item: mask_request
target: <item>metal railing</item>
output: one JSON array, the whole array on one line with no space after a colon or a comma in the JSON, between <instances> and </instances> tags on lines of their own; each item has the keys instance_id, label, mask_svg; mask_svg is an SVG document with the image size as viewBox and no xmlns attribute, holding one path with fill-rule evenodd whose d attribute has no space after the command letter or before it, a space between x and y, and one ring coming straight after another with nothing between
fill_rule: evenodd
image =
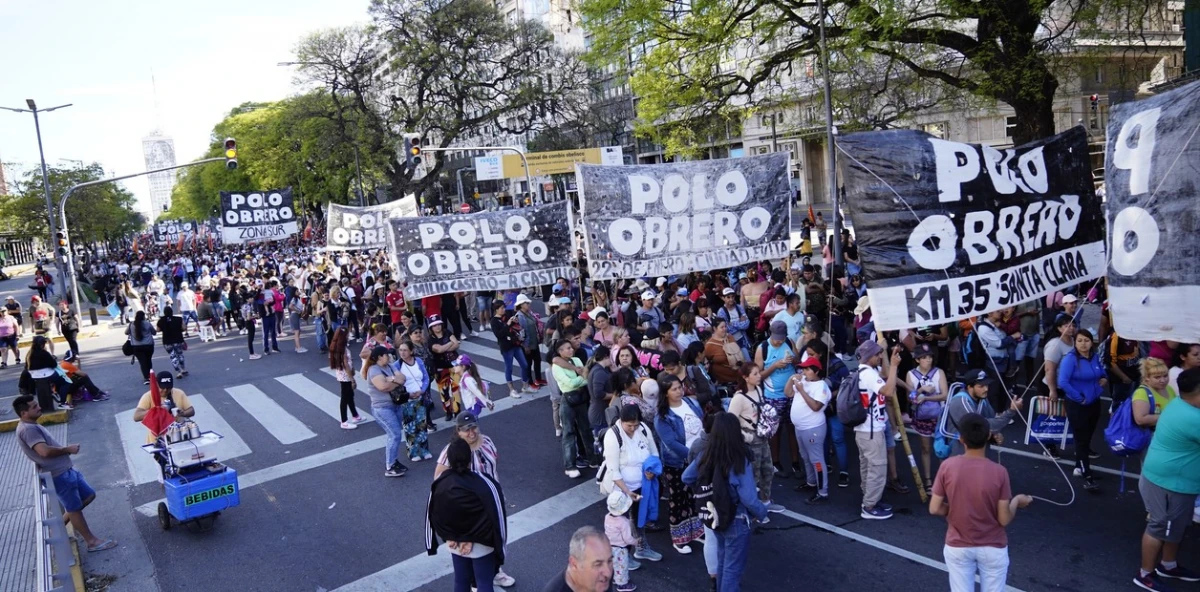
<instances>
[{"instance_id":1,"label":"metal railing","mask_svg":"<svg viewBox=\"0 0 1200 592\"><path fill-rule=\"evenodd\" d=\"M55 490L53 479L49 472L34 473L34 477L36 545L36 560L37 588L38 592L63 592L74 589L71 572L71 567L75 566L75 558L70 546L68 535L63 519L63 511Z\"/></svg>"}]
</instances>

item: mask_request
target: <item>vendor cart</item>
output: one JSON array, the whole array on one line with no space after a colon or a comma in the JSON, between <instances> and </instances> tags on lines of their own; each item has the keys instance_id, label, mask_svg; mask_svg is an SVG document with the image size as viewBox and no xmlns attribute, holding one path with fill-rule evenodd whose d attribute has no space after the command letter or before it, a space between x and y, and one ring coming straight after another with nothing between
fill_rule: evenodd
<instances>
[{"instance_id":1,"label":"vendor cart","mask_svg":"<svg viewBox=\"0 0 1200 592\"><path fill-rule=\"evenodd\" d=\"M220 434L207 430L192 438L169 442L166 434L156 439L155 443L142 446L143 450L153 455L161 467L166 501L158 504L158 517L163 530L170 530L173 520L194 529L203 531L211 528L221 511L239 505L239 489L236 471L219 462L211 452L211 447L223 438Z\"/></svg>"}]
</instances>

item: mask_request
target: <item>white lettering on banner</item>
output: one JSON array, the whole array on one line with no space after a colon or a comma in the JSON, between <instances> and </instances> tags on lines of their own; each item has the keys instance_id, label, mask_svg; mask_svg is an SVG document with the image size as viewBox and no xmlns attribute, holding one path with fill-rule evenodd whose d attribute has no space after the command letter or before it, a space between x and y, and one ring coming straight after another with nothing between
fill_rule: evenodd
<instances>
[{"instance_id":1,"label":"white lettering on banner","mask_svg":"<svg viewBox=\"0 0 1200 592\"><path fill-rule=\"evenodd\" d=\"M609 243L617 253L626 257L721 247L732 247L762 238L768 229L771 218L770 212L757 206L740 213L725 211L712 212L718 205L729 208L742 204L749 196L748 182L741 170L724 172L710 191L707 174L696 174L690 181L681 174L667 175L661 184L654 178L644 175L630 175L631 214L645 214L647 206L661 201L664 209L673 214L690 210L693 215L668 218L656 216L645 217L644 221L629 216L612 220L608 228Z\"/></svg>"},{"instance_id":2,"label":"white lettering on banner","mask_svg":"<svg viewBox=\"0 0 1200 592\"><path fill-rule=\"evenodd\" d=\"M991 273L924 283L870 288L873 317L879 330L892 330L916 326L949 322L1024 303L1071 285L1103 276L1105 266L1105 243L1095 242L1053 253L1014 267Z\"/></svg>"},{"instance_id":3,"label":"white lettering on banner","mask_svg":"<svg viewBox=\"0 0 1200 592\"><path fill-rule=\"evenodd\" d=\"M746 247L726 248L700 253L685 253L652 259L629 261L589 260L589 273L594 277L637 277L684 274L694 269L717 269L742 265L766 259L775 259L787 256L788 247L786 242L774 242Z\"/></svg>"},{"instance_id":4,"label":"white lettering on banner","mask_svg":"<svg viewBox=\"0 0 1200 592\"><path fill-rule=\"evenodd\" d=\"M961 248L966 251L971 264L989 263L1000 258L1011 259L1071 238L1077 230L1082 211L1079 195L1062 195L1060 201L1038 201L1004 207L997 213L986 210L967 212L963 224L964 232L961 238ZM948 216L939 214L925 217L910 235L907 246L915 262L927 269L942 270L953 264L960 240L953 222Z\"/></svg>"},{"instance_id":5,"label":"white lettering on banner","mask_svg":"<svg viewBox=\"0 0 1200 592\"><path fill-rule=\"evenodd\" d=\"M957 202L962 198L961 185L976 179L981 172L986 172L997 192L1011 195L1017 188L1026 193L1045 193L1048 189L1049 176L1045 164L1042 146L1023 153L1018 159L1018 166L1015 170L1007 166L1015 152L1011 148L1002 154L994 149L984 146L983 153L984 167L973 145L931 138L929 140L934 150L940 203Z\"/></svg>"},{"instance_id":6,"label":"white lettering on banner","mask_svg":"<svg viewBox=\"0 0 1200 592\"><path fill-rule=\"evenodd\" d=\"M439 294L464 291L495 291L537 285L553 284L559 276L574 280L578 275L574 267L558 267L556 268L544 269L513 273L503 273L480 277L468 277L451 280L427 281L414 281L410 279L404 290L405 297L411 300Z\"/></svg>"},{"instance_id":7,"label":"white lettering on banner","mask_svg":"<svg viewBox=\"0 0 1200 592\"><path fill-rule=\"evenodd\" d=\"M1131 277L1146 267L1156 255L1160 244L1160 232L1157 220L1148 210L1134 205L1123 209L1115 215L1111 224L1113 248L1111 263L1113 271ZM1161 108L1153 108L1135 114L1125 121L1115 141L1111 160L1113 167L1129 171L1129 193L1131 197L1149 192L1156 136L1156 127L1161 115ZM1130 146L1130 141L1136 137L1136 146Z\"/></svg>"},{"instance_id":8,"label":"white lettering on banner","mask_svg":"<svg viewBox=\"0 0 1200 592\"><path fill-rule=\"evenodd\" d=\"M387 242L387 231L383 228L375 228L363 230L349 230L345 228L336 228L332 230L332 239L336 244L345 245L379 244Z\"/></svg>"},{"instance_id":9,"label":"white lettering on banner","mask_svg":"<svg viewBox=\"0 0 1200 592\"><path fill-rule=\"evenodd\" d=\"M291 207L282 205L284 201L283 195L277 191L265 195L261 193L240 194L236 193L229 194L229 201L230 209L224 212L224 219L227 225L232 225L259 223L270 224L289 221L296 217Z\"/></svg>"}]
</instances>

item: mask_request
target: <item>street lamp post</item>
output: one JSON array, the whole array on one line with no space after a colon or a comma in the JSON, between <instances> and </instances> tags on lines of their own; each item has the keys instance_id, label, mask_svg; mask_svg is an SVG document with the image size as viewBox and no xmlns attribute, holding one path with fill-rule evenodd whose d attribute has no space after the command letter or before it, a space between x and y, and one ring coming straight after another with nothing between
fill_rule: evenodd
<instances>
[{"instance_id":1,"label":"street lamp post","mask_svg":"<svg viewBox=\"0 0 1200 592\"><path fill-rule=\"evenodd\" d=\"M0 107L2 109L19 113L32 113L35 124L35 129L38 145L47 211L47 216L49 227L49 236L54 237L57 231L54 213L54 209L48 177L48 172L40 130L39 112L49 112L71 106L71 103L43 109L38 109L33 99L26 99L27 109ZM63 270L63 263L55 252L56 267L60 278L64 277Z\"/></svg>"}]
</instances>

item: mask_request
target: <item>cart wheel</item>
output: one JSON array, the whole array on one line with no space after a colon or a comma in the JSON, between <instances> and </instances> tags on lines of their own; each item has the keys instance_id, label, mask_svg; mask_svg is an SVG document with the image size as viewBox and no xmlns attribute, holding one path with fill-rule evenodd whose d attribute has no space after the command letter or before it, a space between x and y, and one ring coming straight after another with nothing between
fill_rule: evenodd
<instances>
[{"instance_id":1,"label":"cart wheel","mask_svg":"<svg viewBox=\"0 0 1200 592\"><path fill-rule=\"evenodd\" d=\"M162 502L160 502L157 507L159 521L163 530L170 530L172 525L171 522L172 518L168 511L166 504Z\"/></svg>"}]
</instances>

